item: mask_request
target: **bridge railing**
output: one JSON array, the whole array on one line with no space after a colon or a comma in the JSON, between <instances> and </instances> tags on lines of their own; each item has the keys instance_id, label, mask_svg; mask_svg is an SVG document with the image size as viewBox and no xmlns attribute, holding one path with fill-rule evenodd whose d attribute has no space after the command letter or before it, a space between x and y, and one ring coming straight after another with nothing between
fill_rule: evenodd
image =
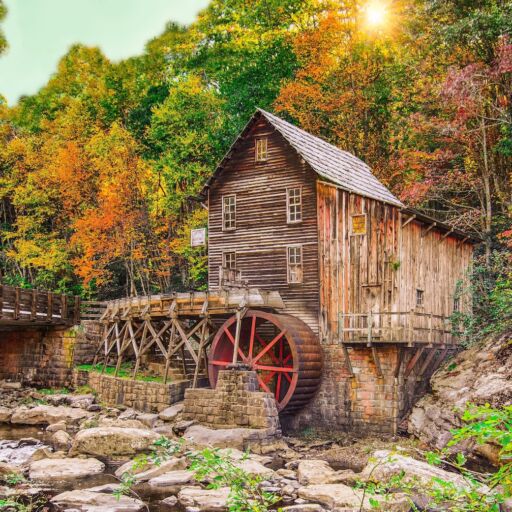
<instances>
[{"instance_id":1,"label":"bridge railing","mask_svg":"<svg viewBox=\"0 0 512 512\"><path fill-rule=\"evenodd\" d=\"M10 324L14 325L18 324L57 325L73 325L79 323L80 319L80 297L37 290L24 289L5 285L0 285L0 324Z\"/></svg>"}]
</instances>

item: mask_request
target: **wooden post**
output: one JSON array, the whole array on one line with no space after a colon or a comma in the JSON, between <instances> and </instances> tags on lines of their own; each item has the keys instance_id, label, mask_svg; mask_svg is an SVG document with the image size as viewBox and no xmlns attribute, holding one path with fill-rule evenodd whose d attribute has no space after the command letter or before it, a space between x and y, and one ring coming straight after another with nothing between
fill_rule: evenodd
<instances>
[{"instance_id":1,"label":"wooden post","mask_svg":"<svg viewBox=\"0 0 512 512\"><path fill-rule=\"evenodd\" d=\"M67 296L64 294L62 294L61 297L61 320L64 324L66 322L67 318Z\"/></svg>"},{"instance_id":2,"label":"wooden post","mask_svg":"<svg viewBox=\"0 0 512 512\"><path fill-rule=\"evenodd\" d=\"M15 296L14 305L13 316L14 320L15 320L19 319L20 307L20 288L16 286L15 291Z\"/></svg>"},{"instance_id":3,"label":"wooden post","mask_svg":"<svg viewBox=\"0 0 512 512\"><path fill-rule=\"evenodd\" d=\"M236 313L236 324L235 339L232 363L234 365L237 363L240 337L241 327L241 311L239 308Z\"/></svg>"},{"instance_id":4,"label":"wooden post","mask_svg":"<svg viewBox=\"0 0 512 512\"><path fill-rule=\"evenodd\" d=\"M2 318L3 312L4 293L4 286L0 284L0 318Z\"/></svg>"},{"instance_id":5,"label":"wooden post","mask_svg":"<svg viewBox=\"0 0 512 512\"><path fill-rule=\"evenodd\" d=\"M75 301L74 306L74 321L75 325L80 323L81 313L81 299L79 296L75 296L74 301Z\"/></svg>"},{"instance_id":6,"label":"wooden post","mask_svg":"<svg viewBox=\"0 0 512 512\"><path fill-rule=\"evenodd\" d=\"M47 320L50 321L52 320L53 314L53 294L49 292L48 291L47 298Z\"/></svg>"},{"instance_id":7,"label":"wooden post","mask_svg":"<svg viewBox=\"0 0 512 512\"><path fill-rule=\"evenodd\" d=\"M31 303L31 319L32 321L37 319L37 299L38 295L36 290L34 289L32 290Z\"/></svg>"},{"instance_id":8,"label":"wooden post","mask_svg":"<svg viewBox=\"0 0 512 512\"><path fill-rule=\"evenodd\" d=\"M429 347L432 347L433 341L433 315L434 314L430 313L429 318L429 328L428 341Z\"/></svg>"},{"instance_id":9,"label":"wooden post","mask_svg":"<svg viewBox=\"0 0 512 512\"><path fill-rule=\"evenodd\" d=\"M373 320L371 308L368 312L367 321L367 345L369 348L372 344L372 334Z\"/></svg>"}]
</instances>

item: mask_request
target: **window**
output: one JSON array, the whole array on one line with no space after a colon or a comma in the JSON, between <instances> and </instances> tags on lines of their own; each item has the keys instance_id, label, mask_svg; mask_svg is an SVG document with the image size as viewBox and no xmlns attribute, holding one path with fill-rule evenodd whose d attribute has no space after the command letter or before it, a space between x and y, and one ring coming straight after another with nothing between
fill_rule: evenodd
<instances>
[{"instance_id":1,"label":"window","mask_svg":"<svg viewBox=\"0 0 512 512\"><path fill-rule=\"evenodd\" d=\"M352 234L355 235L362 235L366 234L366 214L358 214L356 215L352 215Z\"/></svg>"},{"instance_id":2,"label":"window","mask_svg":"<svg viewBox=\"0 0 512 512\"><path fill-rule=\"evenodd\" d=\"M266 138L259 138L261 139L256 139L255 146L255 161L259 162L264 161L266 161L268 156L268 139Z\"/></svg>"},{"instance_id":3,"label":"window","mask_svg":"<svg viewBox=\"0 0 512 512\"><path fill-rule=\"evenodd\" d=\"M224 231L230 230L234 230L236 227L236 195L230 195L228 196L223 196L222 203L223 229Z\"/></svg>"},{"instance_id":4,"label":"window","mask_svg":"<svg viewBox=\"0 0 512 512\"><path fill-rule=\"evenodd\" d=\"M303 279L303 267L302 250L302 246L288 246L287 249L287 259L288 279L288 283L302 283Z\"/></svg>"},{"instance_id":5,"label":"window","mask_svg":"<svg viewBox=\"0 0 512 512\"><path fill-rule=\"evenodd\" d=\"M223 267L229 269L235 269L236 267L236 253L234 252L224 252L223 255Z\"/></svg>"},{"instance_id":6,"label":"window","mask_svg":"<svg viewBox=\"0 0 512 512\"><path fill-rule=\"evenodd\" d=\"M419 289L417 289L416 292L416 306L423 306L424 304L424 291Z\"/></svg>"},{"instance_id":7,"label":"window","mask_svg":"<svg viewBox=\"0 0 512 512\"><path fill-rule=\"evenodd\" d=\"M300 187L296 188L287 188L287 223L296 223L302 221L302 191Z\"/></svg>"},{"instance_id":8,"label":"window","mask_svg":"<svg viewBox=\"0 0 512 512\"><path fill-rule=\"evenodd\" d=\"M454 299L453 306L453 311L456 312L460 312L460 299L459 297L455 297Z\"/></svg>"}]
</instances>

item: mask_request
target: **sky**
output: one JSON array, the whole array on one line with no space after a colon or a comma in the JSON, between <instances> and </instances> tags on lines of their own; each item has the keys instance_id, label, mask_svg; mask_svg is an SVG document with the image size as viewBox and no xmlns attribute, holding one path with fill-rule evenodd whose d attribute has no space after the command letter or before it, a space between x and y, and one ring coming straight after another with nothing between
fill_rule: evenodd
<instances>
[{"instance_id":1,"label":"sky","mask_svg":"<svg viewBox=\"0 0 512 512\"><path fill-rule=\"evenodd\" d=\"M146 42L162 32L167 21L173 20L185 24L192 22L199 11L208 5L208 0L3 0L8 9L7 17L2 25L9 45L7 53L0 57L0 94L7 98L10 105L14 104L21 95L33 94L46 83L56 69L58 61L73 43L82 43L89 46L99 46L110 59L115 61L141 53Z\"/></svg>"}]
</instances>

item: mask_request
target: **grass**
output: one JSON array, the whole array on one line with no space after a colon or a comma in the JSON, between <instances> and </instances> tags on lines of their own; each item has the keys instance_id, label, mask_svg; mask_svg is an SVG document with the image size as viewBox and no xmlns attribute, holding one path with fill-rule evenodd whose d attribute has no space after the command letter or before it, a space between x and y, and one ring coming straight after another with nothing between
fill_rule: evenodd
<instances>
[{"instance_id":1,"label":"grass","mask_svg":"<svg viewBox=\"0 0 512 512\"><path fill-rule=\"evenodd\" d=\"M43 395L48 395L46 396L61 394L70 394L70 390L66 388L43 388L38 390L39 393Z\"/></svg>"},{"instance_id":2,"label":"grass","mask_svg":"<svg viewBox=\"0 0 512 512\"><path fill-rule=\"evenodd\" d=\"M103 364L100 363L95 365L87 364L80 365L76 367L76 369L82 371L103 373L110 376L115 376L115 366L107 366L103 372ZM163 377L159 376L153 376L145 375L142 373L137 373L134 380L146 382L156 382L163 383ZM129 364L123 364L120 369L118 373L117 377L125 379L132 379L132 374L133 370Z\"/></svg>"}]
</instances>

